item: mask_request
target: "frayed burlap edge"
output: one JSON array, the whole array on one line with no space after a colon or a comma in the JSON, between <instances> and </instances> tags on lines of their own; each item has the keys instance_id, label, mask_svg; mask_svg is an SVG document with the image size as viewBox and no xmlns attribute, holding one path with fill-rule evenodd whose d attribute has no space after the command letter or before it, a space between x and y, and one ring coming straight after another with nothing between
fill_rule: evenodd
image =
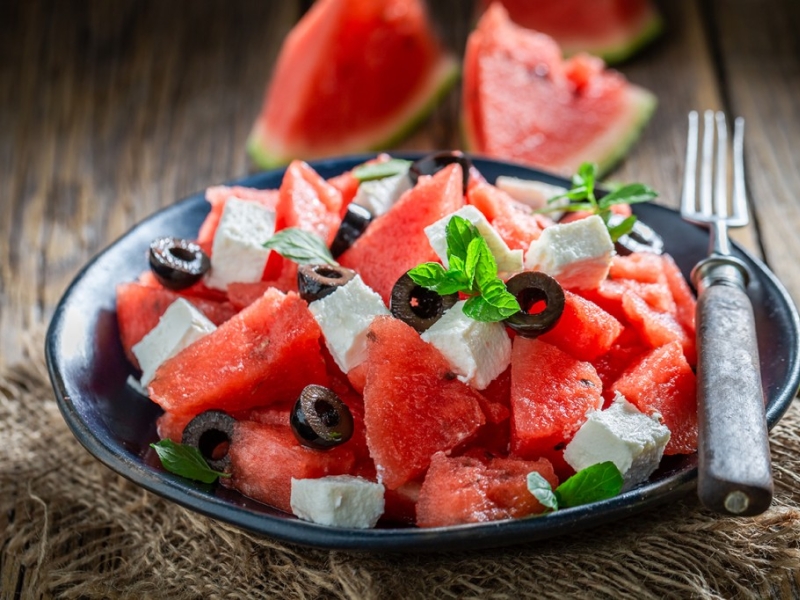
<instances>
[{"instance_id":1,"label":"frayed burlap edge","mask_svg":"<svg viewBox=\"0 0 800 600\"><path fill-rule=\"evenodd\" d=\"M718 518L701 509L691 495L677 503L585 533L531 545L481 552L391 556L314 550L256 537L190 512L142 490L97 462L73 439L56 406L40 349L42 334L31 335L29 362L0 371L0 589L3 597L124 598L518 598L665 598L800 597L800 410L795 404L771 435L777 496L772 509L760 517L747 519Z\"/></svg>"}]
</instances>

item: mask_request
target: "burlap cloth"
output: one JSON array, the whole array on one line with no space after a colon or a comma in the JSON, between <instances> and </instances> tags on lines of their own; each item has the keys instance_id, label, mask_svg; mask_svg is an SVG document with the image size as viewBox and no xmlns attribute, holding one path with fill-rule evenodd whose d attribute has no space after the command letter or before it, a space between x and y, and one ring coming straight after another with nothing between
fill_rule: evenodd
<instances>
[{"instance_id":1,"label":"burlap cloth","mask_svg":"<svg viewBox=\"0 0 800 600\"><path fill-rule=\"evenodd\" d=\"M771 435L777 495L772 509L761 517L746 519L718 518L701 509L691 495L678 503L581 534L539 543L489 551L415 555L386 555L315 550L256 537L193 513L142 490L100 464L79 445L65 425L53 397L41 350L41 334L30 339L29 361L0 371L0 580L3 597L128 598L515 598L525 596L545 598L665 598L800 597L800 408L795 404Z\"/></svg>"}]
</instances>

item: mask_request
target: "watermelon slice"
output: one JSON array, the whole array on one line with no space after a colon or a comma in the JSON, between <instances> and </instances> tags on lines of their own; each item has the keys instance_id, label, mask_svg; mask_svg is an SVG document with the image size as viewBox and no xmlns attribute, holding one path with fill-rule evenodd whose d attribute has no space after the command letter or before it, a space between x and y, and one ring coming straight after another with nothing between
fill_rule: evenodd
<instances>
[{"instance_id":1,"label":"watermelon slice","mask_svg":"<svg viewBox=\"0 0 800 600\"><path fill-rule=\"evenodd\" d=\"M443 50L433 33L422 0L318 0L285 39L267 92L262 111L255 124L248 143L249 153L259 166L267 168L286 163L293 158L312 158L357 152L391 146L422 120L455 81L458 71L457 61Z\"/></svg>"},{"instance_id":2,"label":"watermelon slice","mask_svg":"<svg viewBox=\"0 0 800 600\"><path fill-rule=\"evenodd\" d=\"M400 320L387 316L374 319L368 334L368 348L366 384L364 390L365 423L368 447L384 484L388 489L395 489L423 473L427 468L434 452L451 450L472 436L485 421L480 405L479 393L456 378L447 361L435 347L423 341L415 330Z\"/></svg>"},{"instance_id":3,"label":"watermelon slice","mask_svg":"<svg viewBox=\"0 0 800 600\"><path fill-rule=\"evenodd\" d=\"M507 10L512 20L520 26L539 31L553 37L568 56L584 51L599 56L610 64L625 60L656 38L664 28L662 19L652 0L515 0L494 0L500 2ZM483 5L488 5L491 1L485 0Z\"/></svg>"},{"instance_id":4,"label":"watermelon slice","mask_svg":"<svg viewBox=\"0 0 800 600\"><path fill-rule=\"evenodd\" d=\"M652 114L657 100L650 92L629 83L617 72L605 70L601 59L582 54L564 61L558 46L549 36L516 26L501 5L492 5L481 19L476 30L470 35L465 56L462 102L462 116L466 145L472 151L493 157L520 162L567 175L573 173L583 161L597 162L600 173L605 173L627 152Z\"/></svg>"}]
</instances>

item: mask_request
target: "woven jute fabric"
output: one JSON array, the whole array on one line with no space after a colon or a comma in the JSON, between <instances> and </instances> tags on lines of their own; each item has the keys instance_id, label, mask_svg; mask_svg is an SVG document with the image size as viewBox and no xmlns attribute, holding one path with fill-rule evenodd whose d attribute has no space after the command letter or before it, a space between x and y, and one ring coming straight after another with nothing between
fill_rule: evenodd
<instances>
[{"instance_id":1,"label":"woven jute fabric","mask_svg":"<svg viewBox=\"0 0 800 600\"><path fill-rule=\"evenodd\" d=\"M315 550L257 537L186 510L141 489L101 465L78 444L63 421L50 388L38 335L31 345L29 361L0 371L0 580L3 598L488 598L735 598L800 597L800 409L795 404L771 435L776 489L774 506L758 518L719 518L701 509L691 494L679 502L583 533L527 545L487 551L392 555Z\"/></svg>"}]
</instances>

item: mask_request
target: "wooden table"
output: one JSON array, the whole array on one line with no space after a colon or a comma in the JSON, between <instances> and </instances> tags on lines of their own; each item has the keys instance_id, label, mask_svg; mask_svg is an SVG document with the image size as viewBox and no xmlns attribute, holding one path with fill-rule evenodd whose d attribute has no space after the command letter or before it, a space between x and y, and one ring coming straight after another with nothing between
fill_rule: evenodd
<instances>
[{"instance_id":1,"label":"wooden table","mask_svg":"<svg viewBox=\"0 0 800 600\"><path fill-rule=\"evenodd\" d=\"M46 324L63 289L87 260L138 221L159 208L211 184L245 174L251 167L243 150L281 41L308 2L248 0L159 1L131 0L0 2L0 303L0 366L24 359L23 335ZM685 147L686 113L691 109L719 108L747 119L746 156L754 225L735 236L775 271L797 301L800 297L800 237L794 227L800 223L800 156L795 148L800 137L800 4L791 0L707 0L700 2L677 0L661 3L668 29L660 41L619 69L631 80L657 93L660 107L634 150L611 178L647 182L661 192L659 202L676 207L680 193ZM460 99L457 88L403 147L418 149L459 147L456 115ZM463 23L452 38L463 44Z\"/></svg>"}]
</instances>

